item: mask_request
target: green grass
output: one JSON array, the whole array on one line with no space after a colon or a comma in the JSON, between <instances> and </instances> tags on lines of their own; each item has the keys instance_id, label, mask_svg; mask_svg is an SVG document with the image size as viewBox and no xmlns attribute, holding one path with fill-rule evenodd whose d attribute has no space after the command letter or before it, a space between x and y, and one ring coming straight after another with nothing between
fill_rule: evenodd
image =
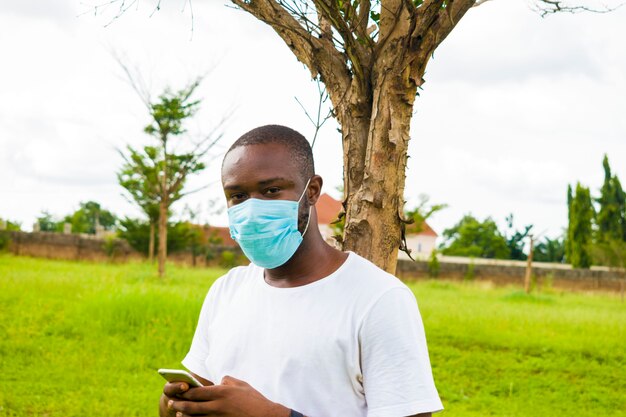
<instances>
[{"instance_id":1,"label":"green grass","mask_svg":"<svg viewBox=\"0 0 626 417\"><path fill-rule=\"evenodd\" d=\"M178 367L189 345L202 301L210 284L225 271L171 267L166 281L155 277L154 267L146 264L113 265L56 261L0 255L0 416L154 416L163 382L154 370L161 367ZM460 416L626 416L626 306L617 295L554 293L529 296L513 288L492 288L479 283L451 283L440 280L412 284L425 323L434 375L446 409L441 415Z\"/></svg>"}]
</instances>

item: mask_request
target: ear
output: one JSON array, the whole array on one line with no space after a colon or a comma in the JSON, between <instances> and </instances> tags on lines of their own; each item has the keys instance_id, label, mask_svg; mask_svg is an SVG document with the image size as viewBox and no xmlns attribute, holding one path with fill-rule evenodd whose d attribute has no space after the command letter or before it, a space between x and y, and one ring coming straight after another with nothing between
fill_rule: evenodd
<instances>
[{"instance_id":1,"label":"ear","mask_svg":"<svg viewBox=\"0 0 626 417\"><path fill-rule=\"evenodd\" d=\"M319 198L320 197L323 183L322 177L318 175L314 175L310 180L307 190L307 199L310 205L315 205Z\"/></svg>"}]
</instances>

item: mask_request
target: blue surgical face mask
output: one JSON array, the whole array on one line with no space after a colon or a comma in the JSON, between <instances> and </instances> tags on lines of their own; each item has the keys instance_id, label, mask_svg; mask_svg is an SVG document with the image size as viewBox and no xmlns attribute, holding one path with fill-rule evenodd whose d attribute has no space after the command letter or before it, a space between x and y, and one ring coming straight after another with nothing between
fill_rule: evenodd
<instances>
[{"instance_id":1,"label":"blue surgical face mask","mask_svg":"<svg viewBox=\"0 0 626 417\"><path fill-rule=\"evenodd\" d=\"M228 209L230 236L239 244L244 253L252 263L267 269L273 269L286 263L293 255L301 243L308 228L310 217L310 206L309 210L309 219L302 235L298 229L298 214L299 204L309 185L310 179L298 201L284 200L264 200L251 198Z\"/></svg>"}]
</instances>

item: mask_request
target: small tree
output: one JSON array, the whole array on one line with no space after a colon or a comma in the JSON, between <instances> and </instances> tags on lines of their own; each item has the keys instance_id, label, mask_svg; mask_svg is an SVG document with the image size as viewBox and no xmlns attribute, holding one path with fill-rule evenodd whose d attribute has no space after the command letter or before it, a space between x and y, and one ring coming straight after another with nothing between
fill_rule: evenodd
<instances>
[{"instance_id":1,"label":"small tree","mask_svg":"<svg viewBox=\"0 0 626 417\"><path fill-rule=\"evenodd\" d=\"M202 79L198 78L181 90L173 91L168 88L155 100L151 100L148 94L140 88L128 69L120 62L134 88L148 109L151 121L143 131L157 140L157 146L145 147L142 153L128 147L130 155L125 158L125 163L117 178L134 200L144 211L152 223L158 218L158 276L164 276L167 251L168 218L171 205L184 196L194 191L183 193L184 186L189 175L202 171L206 165L201 161L222 136L211 134L194 144L190 152L178 153L173 152L173 140L188 133L183 124L197 113L201 101L192 98ZM158 206L158 217L155 213Z\"/></svg>"},{"instance_id":2,"label":"small tree","mask_svg":"<svg viewBox=\"0 0 626 417\"><path fill-rule=\"evenodd\" d=\"M134 149L130 146L127 146L128 155L120 152L125 162L117 175L119 184L126 190L130 198L125 195L129 201L136 203L143 211L147 216L149 224L149 234L148 257L150 262L154 260L155 240L155 231L159 216L160 197L161 197L159 181L159 157L160 153L157 147L149 146L143 147L143 152ZM169 198L172 204L183 196L179 192Z\"/></svg>"},{"instance_id":3,"label":"small tree","mask_svg":"<svg viewBox=\"0 0 626 417\"><path fill-rule=\"evenodd\" d=\"M569 261L574 268L590 268L592 261L591 255L592 237L592 222L594 215L594 211L590 195L589 189L578 183L572 200L570 216L570 222L568 226L568 236L570 255Z\"/></svg>"},{"instance_id":4,"label":"small tree","mask_svg":"<svg viewBox=\"0 0 626 417\"><path fill-rule=\"evenodd\" d=\"M605 155L603 161L604 175L605 173L604 181L600 191L600 197L596 200L599 205L599 209L596 220L597 226L597 242L626 241L626 195L617 176L612 174L607 155Z\"/></svg>"}]
</instances>

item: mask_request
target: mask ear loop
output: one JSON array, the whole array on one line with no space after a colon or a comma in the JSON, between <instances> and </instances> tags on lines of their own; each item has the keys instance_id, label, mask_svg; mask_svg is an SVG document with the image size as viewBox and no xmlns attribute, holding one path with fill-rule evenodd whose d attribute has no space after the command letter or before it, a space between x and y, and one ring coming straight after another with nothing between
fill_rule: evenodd
<instances>
[{"instance_id":1,"label":"mask ear loop","mask_svg":"<svg viewBox=\"0 0 626 417\"><path fill-rule=\"evenodd\" d=\"M302 237L304 237L308 229L310 223L311 211L312 206L310 206L307 220L307 223L304 230L302 234ZM298 201L298 205L299 204L305 194L309 184L310 184L310 178L305 186L304 190Z\"/></svg>"}]
</instances>

